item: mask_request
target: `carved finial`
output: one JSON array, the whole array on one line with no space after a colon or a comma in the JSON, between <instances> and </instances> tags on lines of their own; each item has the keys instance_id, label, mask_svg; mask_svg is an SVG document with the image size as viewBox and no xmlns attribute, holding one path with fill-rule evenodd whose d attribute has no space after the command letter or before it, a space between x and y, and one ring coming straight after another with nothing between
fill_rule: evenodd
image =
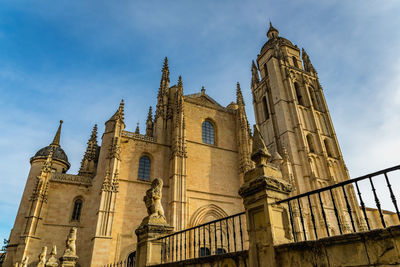
<instances>
[{"instance_id":1,"label":"carved finial","mask_svg":"<svg viewBox=\"0 0 400 267\"><path fill-rule=\"evenodd\" d=\"M51 146L60 147L60 143L61 127L63 122L64 121L60 120L60 123L54 138L51 144Z\"/></svg>"},{"instance_id":2,"label":"carved finial","mask_svg":"<svg viewBox=\"0 0 400 267\"><path fill-rule=\"evenodd\" d=\"M56 257L57 252L56 245L54 245L50 253L50 257L47 261L46 263L46 267L57 267L58 265L58 261Z\"/></svg>"},{"instance_id":3,"label":"carved finial","mask_svg":"<svg viewBox=\"0 0 400 267\"><path fill-rule=\"evenodd\" d=\"M279 32L276 28L273 27L271 21L270 21L269 25L270 23L269 29L267 33L267 37L270 39L272 39L278 36Z\"/></svg>"},{"instance_id":4,"label":"carved finial","mask_svg":"<svg viewBox=\"0 0 400 267\"><path fill-rule=\"evenodd\" d=\"M202 86L201 91L201 95L205 95L205 88L206 87Z\"/></svg>"},{"instance_id":5,"label":"carved finial","mask_svg":"<svg viewBox=\"0 0 400 267\"><path fill-rule=\"evenodd\" d=\"M254 125L253 142L252 153L251 158L256 164L256 166L263 165L265 165L268 160L271 156L266 147L265 143L257 125Z\"/></svg>"},{"instance_id":6,"label":"carved finial","mask_svg":"<svg viewBox=\"0 0 400 267\"><path fill-rule=\"evenodd\" d=\"M285 162L291 161L290 160L287 150L285 146L283 146L282 149L282 157Z\"/></svg>"},{"instance_id":7,"label":"carved finial","mask_svg":"<svg viewBox=\"0 0 400 267\"><path fill-rule=\"evenodd\" d=\"M39 257L39 263L38 261L37 267L45 267L46 261L47 247L46 246L42 247L42 249L41 254L40 252L38 259Z\"/></svg>"},{"instance_id":8,"label":"carved finial","mask_svg":"<svg viewBox=\"0 0 400 267\"><path fill-rule=\"evenodd\" d=\"M236 101L238 105L244 105L243 95L242 94L240 84L241 83L237 82L236 98Z\"/></svg>"}]
</instances>

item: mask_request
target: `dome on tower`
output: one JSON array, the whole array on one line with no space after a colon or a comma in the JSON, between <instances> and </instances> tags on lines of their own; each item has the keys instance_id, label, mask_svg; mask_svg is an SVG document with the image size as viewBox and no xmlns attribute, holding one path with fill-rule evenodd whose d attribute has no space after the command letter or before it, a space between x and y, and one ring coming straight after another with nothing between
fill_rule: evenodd
<instances>
[{"instance_id":1,"label":"dome on tower","mask_svg":"<svg viewBox=\"0 0 400 267\"><path fill-rule=\"evenodd\" d=\"M56 134L51 144L38 150L35 155L30 159L31 163L33 160L40 159L46 159L49 155L51 150L52 151L53 151L52 159L60 161L66 165L69 170L70 164L68 158L64 150L61 148L60 143L61 126L63 122L61 119L61 121Z\"/></svg>"}]
</instances>

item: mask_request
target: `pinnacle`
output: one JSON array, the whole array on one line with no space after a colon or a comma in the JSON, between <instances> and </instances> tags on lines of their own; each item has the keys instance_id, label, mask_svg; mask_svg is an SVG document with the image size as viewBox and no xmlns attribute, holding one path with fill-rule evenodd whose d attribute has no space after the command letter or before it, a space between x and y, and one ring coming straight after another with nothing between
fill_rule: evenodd
<instances>
[{"instance_id":1,"label":"pinnacle","mask_svg":"<svg viewBox=\"0 0 400 267\"><path fill-rule=\"evenodd\" d=\"M241 83L237 82L237 90L236 94L237 98L237 104L244 104L243 96L241 90L240 84Z\"/></svg>"},{"instance_id":2,"label":"pinnacle","mask_svg":"<svg viewBox=\"0 0 400 267\"><path fill-rule=\"evenodd\" d=\"M179 76L178 81L178 87L182 87L183 86L182 82L182 78L183 77Z\"/></svg>"},{"instance_id":3,"label":"pinnacle","mask_svg":"<svg viewBox=\"0 0 400 267\"><path fill-rule=\"evenodd\" d=\"M97 124L95 124L92 131L91 136L89 140L89 142L96 142L97 144Z\"/></svg>"},{"instance_id":4,"label":"pinnacle","mask_svg":"<svg viewBox=\"0 0 400 267\"><path fill-rule=\"evenodd\" d=\"M60 120L60 123L55 136L51 144L51 146L53 146L60 147L60 143L61 127L63 122L64 121Z\"/></svg>"},{"instance_id":5,"label":"pinnacle","mask_svg":"<svg viewBox=\"0 0 400 267\"><path fill-rule=\"evenodd\" d=\"M137 122L137 126L135 132L136 134L140 134L139 123L140 122Z\"/></svg>"},{"instance_id":6,"label":"pinnacle","mask_svg":"<svg viewBox=\"0 0 400 267\"><path fill-rule=\"evenodd\" d=\"M147 119L147 121L152 121L152 108L150 105Z\"/></svg>"},{"instance_id":7,"label":"pinnacle","mask_svg":"<svg viewBox=\"0 0 400 267\"><path fill-rule=\"evenodd\" d=\"M163 69L161 70L165 71L163 70L168 70L168 59L166 56L164 60Z\"/></svg>"}]
</instances>

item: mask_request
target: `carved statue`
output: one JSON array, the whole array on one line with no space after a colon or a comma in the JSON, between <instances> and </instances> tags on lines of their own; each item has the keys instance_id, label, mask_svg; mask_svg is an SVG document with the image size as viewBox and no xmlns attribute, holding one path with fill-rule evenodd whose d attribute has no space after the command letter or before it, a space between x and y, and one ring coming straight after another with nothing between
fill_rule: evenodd
<instances>
[{"instance_id":1,"label":"carved statue","mask_svg":"<svg viewBox=\"0 0 400 267\"><path fill-rule=\"evenodd\" d=\"M76 227L72 227L66 241L66 248L63 256L76 256L76 246L75 242L76 240L77 228Z\"/></svg>"},{"instance_id":2,"label":"carved statue","mask_svg":"<svg viewBox=\"0 0 400 267\"><path fill-rule=\"evenodd\" d=\"M151 188L147 190L143 200L144 200L147 210L148 215L142 222L142 224L167 224L166 219L164 215L164 211L161 203L163 182L160 178L156 178L152 181L151 186Z\"/></svg>"},{"instance_id":3,"label":"carved statue","mask_svg":"<svg viewBox=\"0 0 400 267\"><path fill-rule=\"evenodd\" d=\"M40 254L39 255L39 261L37 265L37 267L45 267L46 261L47 247L45 246L41 248L43 249L42 250Z\"/></svg>"}]
</instances>

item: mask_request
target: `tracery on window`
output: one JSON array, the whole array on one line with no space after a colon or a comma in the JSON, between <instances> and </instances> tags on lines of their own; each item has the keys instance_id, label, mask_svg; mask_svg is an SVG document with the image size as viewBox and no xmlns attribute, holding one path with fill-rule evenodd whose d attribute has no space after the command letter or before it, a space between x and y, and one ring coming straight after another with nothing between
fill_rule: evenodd
<instances>
[{"instance_id":1,"label":"tracery on window","mask_svg":"<svg viewBox=\"0 0 400 267\"><path fill-rule=\"evenodd\" d=\"M209 121L207 120L203 122L202 127L202 142L208 144L214 145L215 143L215 136L214 127L212 123Z\"/></svg>"},{"instance_id":2,"label":"tracery on window","mask_svg":"<svg viewBox=\"0 0 400 267\"><path fill-rule=\"evenodd\" d=\"M151 159L147 156L145 155L139 159L138 180L150 181Z\"/></svg>"},{"instance_id":3,"label":"tracery on window","mask_svg":"<svg viewBox=\"0 0 400 267\"><path fill-rule=\"evenodd\" d=\"M80 219L82 207L83 202L81 198L79 198L75 200L74 203L73 211L71 219L73 221L79 221Z\"/></svg>"}]
</instances>

